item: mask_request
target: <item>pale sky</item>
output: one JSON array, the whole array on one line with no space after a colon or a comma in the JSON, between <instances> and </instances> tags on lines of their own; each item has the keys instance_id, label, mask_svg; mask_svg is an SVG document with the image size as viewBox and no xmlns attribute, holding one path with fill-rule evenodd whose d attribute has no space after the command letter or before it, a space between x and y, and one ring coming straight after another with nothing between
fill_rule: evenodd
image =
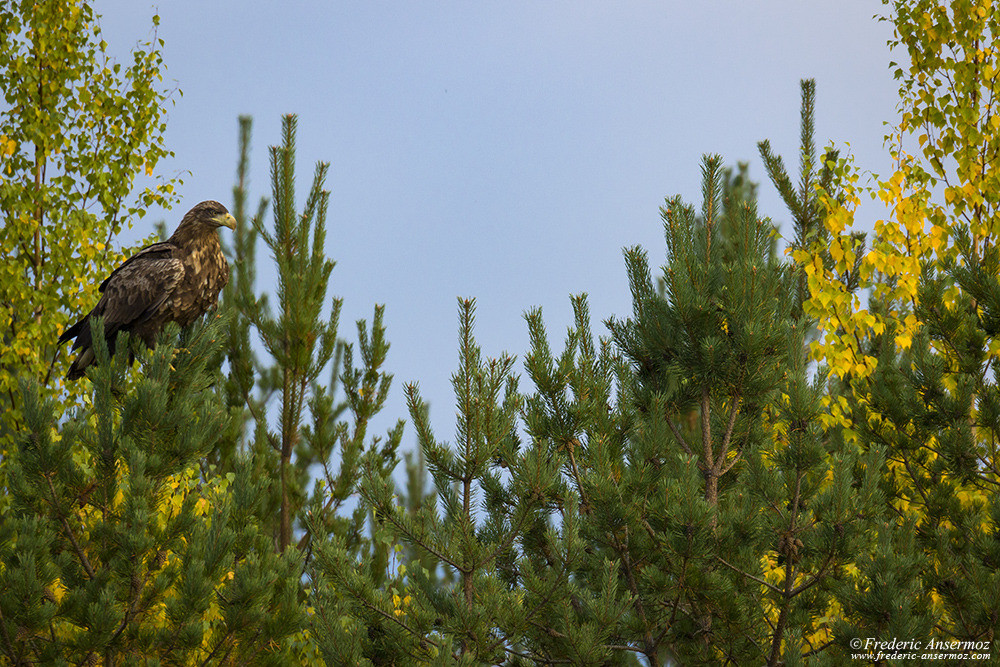
<instances>
[{"instance_id":1,"label":"pale sky","mask_svg":"<svg viewBox=\"0 0 1000 667\"><path fill-rule=\"evenodd\" d=\"M237 116L254 116L253 200L270 193L266 148L278 142L282 113L298 113L298 181L303 199L316 161L330 161L327 254L337 262L330 292L345 299L340 335L355 341L354 319L370 317L374 303L384 303L391 350L386 366L396 377L380 430L406 414L401 383L419 381L438 437L453 442L455 407L449 379L458 362L456 296L478 299L477 335L486 355L517 354L519 371L528 343L522 312L542 305L554 350L561 350L566 328L571 323L570 294L589 293L595 333L605 334L604 318L630 314L631 304L621 249L638 244L646 248L655 267L665 258L659 204L676 193L699 205L701 154L721 153L728 164L749 160L751 177L760 183L759 209L790 233L789 216L764 174L755 143L767 137L793 170L798 165L799 79L817 80L817 145L849 143L859 168L884 174L889 170L883 123L895 119L896 88L888 68L891 27L872 18L884 9L880 2L849 0L598 2L511 1L497 2L274 2L163 0L158 8L168 84L184 92L169 111L166 143L176 156L163 166L166 172L187 171L180 205L165 216L171 231L188 208L207 198L230 205L237 155ZM134 0L96 0L105 38L122 60L135 41L149 36L153 4ZM259 250L258 289L274 293L264 248ZM152 231L153 215L119 240L129 246ZM403 448L413 448L416 436L408 423Z\"/></svg>"}]
</instances>

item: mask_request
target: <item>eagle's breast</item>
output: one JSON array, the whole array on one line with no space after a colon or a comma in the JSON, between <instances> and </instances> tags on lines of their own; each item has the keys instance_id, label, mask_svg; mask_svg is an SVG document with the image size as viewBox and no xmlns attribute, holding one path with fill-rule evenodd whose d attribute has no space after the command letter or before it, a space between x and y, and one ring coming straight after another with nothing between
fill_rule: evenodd
<instances>
[{"instance_id":1,"label":"eagle's breast","mask_svg":"<svg viewBox=\"0 0 1000 667\"><path fill-rule=\"evenodd\" d=\"M219 293L228 282L229 268L214 230L202 243L194 244L182 259L184 266L184 276L171 296L170 302L171 318L182 326L186 326L210 309L216 306Z\"/></svg>"}]
</instances>

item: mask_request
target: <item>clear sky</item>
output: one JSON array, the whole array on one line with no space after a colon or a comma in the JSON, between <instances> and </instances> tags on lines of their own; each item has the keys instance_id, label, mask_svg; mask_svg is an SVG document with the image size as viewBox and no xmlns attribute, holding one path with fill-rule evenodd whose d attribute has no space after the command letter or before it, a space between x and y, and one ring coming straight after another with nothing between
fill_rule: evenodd
<instances>
[{"instance_id":1,"label":"clear sky","mask_svg":"<svg viewBox=\"0 0 1000 667\"><path fill-rule=\"evenodd\" d=\"M184 92L169 111L166 145L177 154L165 166L167 172L186 171L181 206L165 215L170 230L197 201L215 198L230 206L240 113L255 117L252 196L270 195L266 146L278 143L281 114L298 113L299 184L304 194L316 160L331 162L327 254L336 261L331 292L345 299L341 334L354 341L353 320L370 316L374 303L384 303L391 348L387 364L396 379L384 424L406 415L401 383L419 381L439 439L453 440L455 407L449 379L457 364L457 295L478 300L477 334L487 356L507 351L522 359L528 343L522 312L542 305L554 348L559 350L570 318L569 294L589 293L595 332L604 334L603 318L630 313L631 305L621 248L641 244L657 266L664 254L658 206L675 193L697 203L702 153L721 153L728 164L749 160L751 178L760 182L760 211L788 229L789 216L764 174L755 144L766 137L793 169L797 164L800 78L817 79L817 144L849 144L859 166L884 175L891 167L882 139L895 114L896 89L888 68L890 25L875 21L881 2L853 0L724 0L637 2L548 1L458 2L165 0L158 5L136 0L96 0L105 37L122 60L136 41L149 36L153 11L160 14L167 82ZM130 246L152 230L148 216L119 242ZM257 286L273 293L262 250ZM416 442L408 425L403 446Z\"/></svg>"}]
</instances>

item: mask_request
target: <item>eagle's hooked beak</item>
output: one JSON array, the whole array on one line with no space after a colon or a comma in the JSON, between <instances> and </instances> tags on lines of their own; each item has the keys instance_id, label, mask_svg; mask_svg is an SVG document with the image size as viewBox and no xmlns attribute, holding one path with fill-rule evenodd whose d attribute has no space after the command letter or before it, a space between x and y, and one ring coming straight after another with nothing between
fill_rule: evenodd
<instances>
[{"instance_id":1,"label":"eagle's hooked beak","mask_svg":"<svg viewBox=\"0 0 1000 667\"><path fill-rule=\"evenodd\" d=\"M213 221L217 223L218 226L224 226L234 231L236 227L236 220L231 214L227 212L228 213L220 214L212 218Z\"/></svg>"}]
</instances>

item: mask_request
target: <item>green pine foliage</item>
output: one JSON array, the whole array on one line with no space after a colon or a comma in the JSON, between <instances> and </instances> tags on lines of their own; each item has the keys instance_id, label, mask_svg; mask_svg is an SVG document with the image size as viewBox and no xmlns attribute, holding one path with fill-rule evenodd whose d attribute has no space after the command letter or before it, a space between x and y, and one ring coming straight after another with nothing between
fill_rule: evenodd
<instances>
[{"instance_id":1,"label":"green pine foliage","mask_svg":"<svg viewBox=\"0 0 1000 667\"><path fill-rule=\"evenodd\" d=\"M925 324L904 353L896 350L893 328L869 341L870 349L880 360L873 376L851 383L869 394L871 400L850 402L862 448L882 449L892 466L881 482L894 520L883 530L884 564L872 564L844 607L855 627L867 633L894 631L968 642L992 642L1000 625L1000 531L1000 502L997 495L996 445L1000 431L1000 376L988 353L988 342L1000 334L1000 252L988 245L976 258L968 225L955 228L955 245L961 258L937 268L927 266L921 278L915 315ZM890 590L879 591L884 571L892 573ZM905 538L907 549L896 548L892 543ZM887 624L882 614L892 611L892 622ZM948 290L956 290L957 296L945 297ZM900 595L897 590L909 590L909 596Z\"/></svg>"},{"instance_id":2,"label":"green pine foliage","mask_svg":"<svg viewBox=\"0 0 1000 667\"><path fill-rule=\"evenodd\" d=\"M378 520L373 532L377 541L406 543L409 552L421 555L411 563L401 563L382 586L382 574L354 566L343 540L335 539L317 551L316 577L320 585L319 614L327 619L323 646L326 656L364 657L378 664L450 660L496 663L516 647L532 617L524 613L525 593L515 586L516 543L536 514L542 511L548 488L558 475L554 465L531 452L519 455L516 425L520 399L512 372L514 358L483 359L473 336L474 301L460 300L460 368L452 378L459 416L454 447L438 440L430 429L426 407L415 384L406 385L407 400L421 450L434 483L438 504L423 504L410 511L395 497L395 484L380 473L378 461L368 456L360 492ZM351 619L338 625L330 620L339 618ZM437 569L445 569L450 576L442 577Z\"/></svg>"},{"instance_id":3,"label":"green pine foliage","mask_svg":"<svg viewBox=\"0 0 1000 667\"><path fill-rule=\"evenodd\" d=\"M835 167L840 159L839 150L831 147L825 150L818 162L815 145L815 80L805 79L800 82L801 90L799 172L799 181L797 189L789 176L781 156L774 154L768 140L759 141L758 149L768 176L780 195L790 214L793 232L788 251L819 249L825 266L832 267L833 262L828 249L823 247L830 237L824 224L824 197L838 201L843 198L835 186ZM865 252L865 236L863 232L853 232L852 238L857 248L856 261L844 277L845 288L852 293L857 291L859 283L859 267ZM797 320L803 316L802 306L811 297L805 274L797 265L789 268L795 273L795 303L793 314Z\"/></svg>"},{"instance_id":4,"label":"green pine foliage","mask_svg":"<svg viewBox=\"0 0 1000 667\"><path fill-rule=\"evenodd\" d=\"M666 425L685 454L696 459L705 481L704 497L711 506L716 504L720 479L738 462L766 402L773 396L783 371L784 337L790 327L784 267L771 255L771 223L757 217L751 201L723 209L721 160L714 155L705 159L703 170L703 202L700 217L678 198L668 199L662 210L669 259L662 278L664 295L656 294L645 253L635 247L626 253L634 311L633 320L608 323L615 341L638 371L640 384L639 407L650 414L667 416ZM680 417L694 415L694 424L687 434L681 431ZM728 220L728 233L724 233L722 219Z\"/></svg>"},{"instance_id":5,"label":"green pine foliage","mask_svg":"<svg viewBox=\"0 0 1000 667\"><path fill-rule=\"evenodd\" d=\"M539 309L526 314L532 344L523 364L534 391L518 393L510 357L484 361L472 335L473 302L460 300L460 365L453 379L459 413L455 445L442 444L431 431L416 386L407 386L411 415L438 501L433 505L404 500L385 476L366 476L360 491L377 519L375 538L396 546L396 568L385 581L368 567L356 567L346 545L335 540L318 550L315 572L317 615L323 619L322 642L327 659L346 664L366 659L375 664L452 661L604 664L733 662L780 664L829 650L838 603L835 593L885 511L877 476L883 465L879 449L860 454L823 420L825 379L810 375L803 346L808 323L794 317L794 274L775 252L771 223L757 217L745 169L734 176L710 156L704 165L704 202L700 215L675 197L662 210L669 252L658 291L641 250L626 251L634 301L633 319L608 322L611 336L594 341L586 296L573 298L575 320L560 355L552 351ZM406 488L424 498L423 484L411 481Z\"/></svg>"},{"instance_id":6,"label":"green pine foliage","mask_svg":"<svg viewBox=\"0 0 1000 667\"><path fill-rule=\"evenodd\" d=\"M102 336L95 335L99 364L89 375L93 382L93 405L59 419L54 400L42 398L34 382L23 381L23 404L28 428L9 464L11 509L0 526L0 584L7 593L0 602L0 652L10 664L119 664L139 662L250 661L285 665L284 639L301 628L305 620L295 580L302 567L298 554L278 555L253 516L261 485L244 461L237 461L227 477L208 481L199 474L202 457L229 431L233 416L212 389L218 378L207 370L225 323L215 318L196 326L175 349L176 327L169 328L152 354L140 353L139 372L130 372L125 354L109 359Z\"/></svg>"},{"instance_id":7,"label":"green pine foliage","mask_svg":"<svg viewBox=\"0 0 1000 667\"><path fill-rule=\"evenodd\" d=\"M346 344L338 335L341 300L327 298L334 263L325 256L326 217L329 195L324 186L328 164L318 163L302 211L295 210L295 117L289 114L282 119L282 145L270 148L272 198L260 201L256 214L248 219L246 209L251 119L240 119L240 144L234 212L237 222L232 251L234 279L224 292L222 308L236 311L227 335L225 394L228 404L244 411L243 435L230 447L251 453L256 475L276 480L266 489L260 518L269 528L279 551L293 546L308 554L314 537L323 540L332 530L341 533L358 549L364 542L365 511L352 501L360 474L360 458L367 449L380 452L383 475L388 475L398 462L396 451L402 435L402 421L384 438L367 435L368 423L384 406L393 377L382 370L388 351L382 306L376 306L371 324L357 322L359 364L355 365L353 345ZM277 294L256 294L254 263L258 238L269 251L277 276ZM223 473L232 452L218 449L212 455ZM251 345L251 340L260 340L267 359L260 360ZM270 206L274 228L266 224L266 213ZM342 514L353 506L349 518ZM269 296L276 300L273 312ZM384 548L378 558L386 560Z\"/></svg>"}]
</instances>

